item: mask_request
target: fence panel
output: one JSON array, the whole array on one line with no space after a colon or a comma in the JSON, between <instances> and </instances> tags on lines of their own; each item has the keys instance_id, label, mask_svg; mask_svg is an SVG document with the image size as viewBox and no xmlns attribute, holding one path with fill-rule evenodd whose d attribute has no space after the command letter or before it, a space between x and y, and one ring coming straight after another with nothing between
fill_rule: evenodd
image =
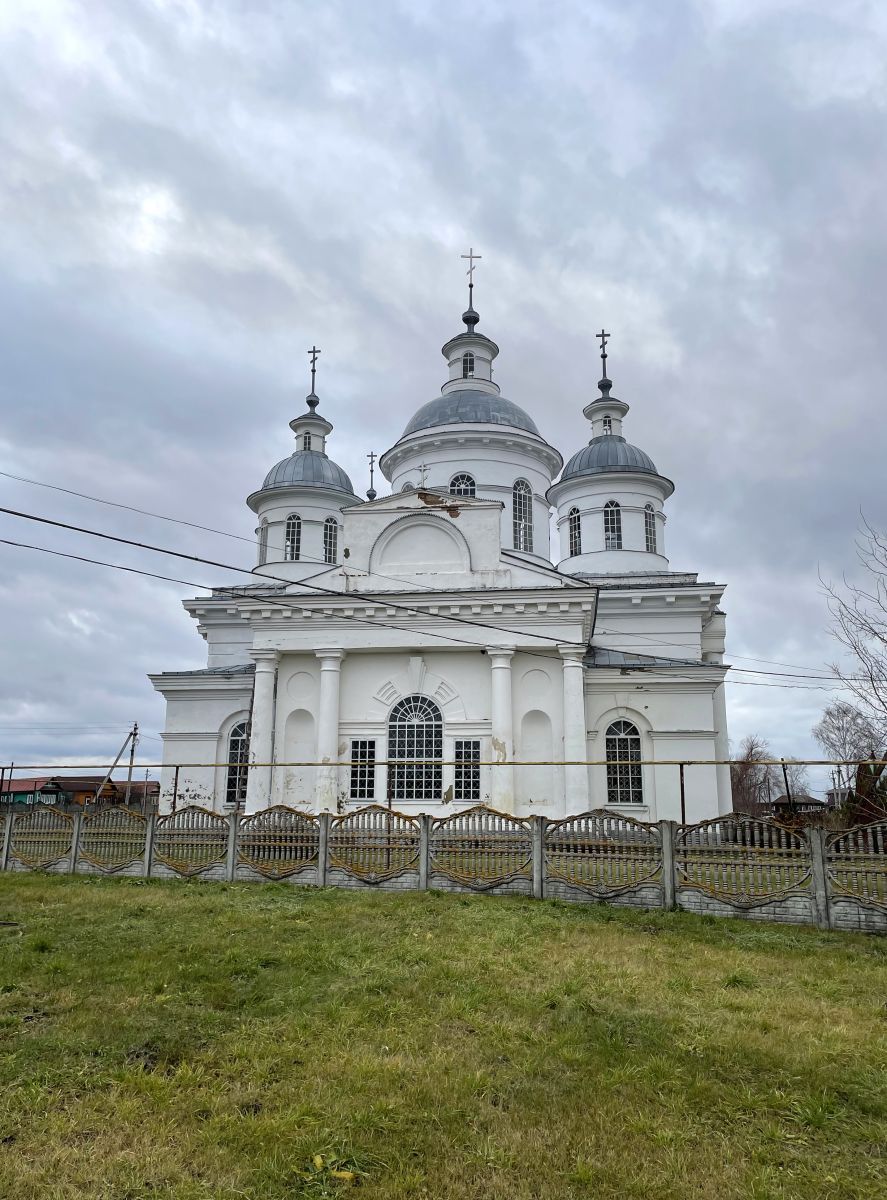
<instances>
[{"instance_id":1,"label":"fence panel","mask_svg":"<svg viewBox=\"0 0 887 1200\"><path fill-rule=\"evenodd\" d=\"M551 895L550 881L557 881L590 893L602 899L619 896L647 885L654 885L658 902L662 904L663 851L661 830L656 826L601 809L548 824L545 835L546 891Z\"/></svg>"},{"instance_id":2,"label":"fence panel","mask_svg":"<svg viewBox=\"0 0 887 1200\"><path fill-rule=\"evenodd\" d=\"M833 895L851 897L866 904L887 908L887 821L859 827L831 835L827 840L826 847L827 874Z\"/></svg>"},{"instance_id":3,"label":"fence panel","mask_svg":"<svg viewBox=\"0 0 887 1200\"><path fill-rule=\"evenodd\" d=\"M117 872L144 857L147 819L141 814L126 808L116 806L84 817L81 829L78 853L78 861L82 859L104 872Z\"/></svg>"},{"instance_id":4,"label":"fence panel","mask_svg":"<svg viewBox=\"0 0 887 1200\"><path fill-rule=\"evenodd\" d=\"M310 867L317 868L319 849L319 824L317 816L285 806L275 806L244 818L239 825L237 844L237 862L268 878L277 879L289 877Z\"/></svg>"},{"instance_id":5,"label":"fence panel","mask_svg":"<svg viewBox=\"0 0 887 1200\"><path fill-rule=\"evenodd\" d=\"M792 830L771 821L735 814L692 825L678 826L673 843L677 889L691 889L732 906L750 908L784 900L794 894L803 893L808 908L812 869L809 843L802 832Z\"/></svg>"},{"instance_id":6,"label":"fence panel","mask_svg":"<svg viewBox=\"0 0 887 1200\"><path fill-rule=\"evenodd\" d=\"M226 818L199 806L191 806L157 819L153 847L153 866L159 863L180 875L189 876L205 871L225 861L227 851L229 824Z\"/></svg>"},{"instance_id":7,"label":"fence panel","mask_svg":"<svg viewBox=\"0 0 887 1200\"><path fill-rule=\"evenodd\" d=\"M369 885L388 881L412 871L418 873L420 846L420 819L376 805L369 805L352 813L331 819L328 847L329 867L343 871Z\"/></svg>"},{"instance_id":8,"label":"fence panel","mask_svg":"<svg viewBox=\"0 0 887 1200\"><path fill-rule=\"evenodd\" d=\"M477 806L445 818L437 818L432 821L430 837L430 872L473 890L488 890L515 881L532 881L532 832L530 822L484 806Z\"/></svg>"},{"instance_id":9,"label":"fence panel","mask_svg":"<svg viewBox=\"0 0 887 1200\"><path fill-rule=\"evenodd\" d=\"M73 818L55 808L42 805L23 814L15 816L13 820L10 848L10 856L26 867L33 869L45 869L68 857L72 850L74 822Z\"/></svg>"}]
</instances>

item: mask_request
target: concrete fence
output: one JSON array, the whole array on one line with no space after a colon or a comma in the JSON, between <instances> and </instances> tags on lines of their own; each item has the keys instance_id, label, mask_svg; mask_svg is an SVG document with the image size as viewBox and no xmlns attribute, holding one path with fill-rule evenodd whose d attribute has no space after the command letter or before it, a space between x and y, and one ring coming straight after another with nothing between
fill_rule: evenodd
<instances>
[{"instance_id":1,"label":"concrete fence","mask_svg":"<svg viewBox=\"0 0 887 1200\"><path fill-rule=\"evenodd\" d=\"M670 909L850 930L887 932L887 821L839 832L788 828L776 822L734 814L697 824L645 823L602 809L556 821L542 817L518 818L480 805L445 817L407 815L372 805L343 815L310 813L279 805L250 816L223 816L194 805L160 817L115 807L91 814L72 814L46 806L0 815L0 870L239 881L285 880L299 885L406 890L434 889Z\"/></svg>"}]
</instances>

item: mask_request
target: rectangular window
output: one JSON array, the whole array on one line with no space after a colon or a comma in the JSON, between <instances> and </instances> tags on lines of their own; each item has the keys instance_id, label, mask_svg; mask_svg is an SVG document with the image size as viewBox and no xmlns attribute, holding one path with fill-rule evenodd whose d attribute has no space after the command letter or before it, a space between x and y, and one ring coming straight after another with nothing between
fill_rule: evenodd
<instances>
[{"instance_id":1,"label":"rectangular window","mask_svg":"<svg viewBox=\"0 0 887 1200\"><path fill-rule=\"evenodd\" d=\"M454 779L454 799L458 801L480 801L480 740L459 740L454 743L455 772Z\"/></svg>"},{"instance_id":2,"label":"rectangular window","mask_svg":"<svg viewBox=\"0 0 887 1200\"><path fill-rule=\"evenodd\" d=\"M373 800L375 793L375 779L376 745L375 740L351 740L351 760L350 799L355 800Z\"/></svg>"}]
</instances>

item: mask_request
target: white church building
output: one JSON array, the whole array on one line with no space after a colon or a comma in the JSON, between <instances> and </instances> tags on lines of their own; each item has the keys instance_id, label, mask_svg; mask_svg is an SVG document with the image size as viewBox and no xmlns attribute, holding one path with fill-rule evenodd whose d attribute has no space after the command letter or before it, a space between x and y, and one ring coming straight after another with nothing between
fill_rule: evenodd
<instances>
[{"instance_id":1,"label":"white church building","mask_svg":"<svg viewBox=\"0 0 887 1200\"><path fill-rule=\"evenodd\" d=\"M480 332L470 293L463 331L442 346L449 374L439 396L419 408L393 446L378 460L391 494L360 500L346 474L327 454L333 426L320 412L313 379L305 413L291 421L296 450L272 468L247 503L258 519L255 581L184 602L207 646L207 668L150 676L167 703L161 803L253 812L278 804L341 812L376 802L406 813L447 814L481 803L512 814L558 818L602 806L644 820L681 819L680 761L686 763L683 809L689 822L731 811L729 768L698 763L727 758L724 586L671 570L665 551L665 506L674 486L622 432L630 405L612 395L604 334L601 391L584 409L592 437L566 464L526 410L502 396L492 374L498 346ZM556 534L552 561L552 510Z\"/></svg>"}]
</instances>

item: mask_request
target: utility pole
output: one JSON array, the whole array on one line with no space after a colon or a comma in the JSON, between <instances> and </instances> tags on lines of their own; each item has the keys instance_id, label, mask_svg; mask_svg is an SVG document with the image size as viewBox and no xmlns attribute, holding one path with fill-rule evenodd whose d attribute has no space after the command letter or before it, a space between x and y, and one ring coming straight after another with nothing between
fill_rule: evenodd
<instances>
[{"instance_id":1,"label":"utility pole","mask_svg":"<svg viewBox=\"0 0 887 1200\"><path fill-rule=\"evenodd\" d=\"M130 750L127 780L124 802L124 806L128 807L130 800L135 751L138 739L138 723L134 722L133 728L131 734Z\"/></svg>"}]
</instances>

